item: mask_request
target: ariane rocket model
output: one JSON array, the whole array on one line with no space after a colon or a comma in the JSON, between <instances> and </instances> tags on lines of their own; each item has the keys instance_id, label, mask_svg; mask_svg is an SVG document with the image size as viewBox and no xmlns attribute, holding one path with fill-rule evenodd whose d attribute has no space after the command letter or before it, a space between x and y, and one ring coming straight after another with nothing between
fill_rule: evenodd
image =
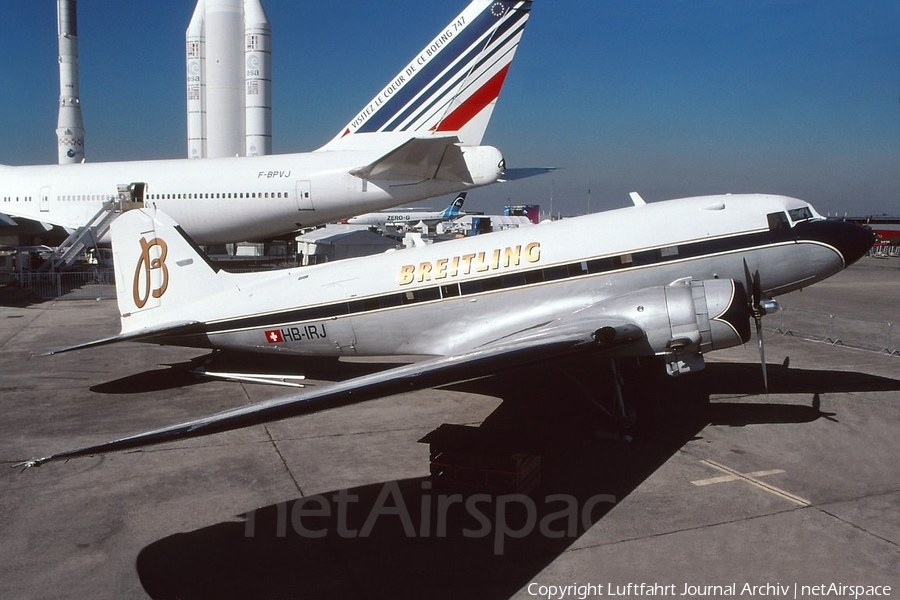
<instances>
[{"instance_id":1,"label":"ariane rocket model","mask_svg":"<svg viewBox=\"0 0 900 600\"><path fill-rule=\"evenodd\" d=\"M57 0L58 26L59 60L60 89L58 121L56 130L58 142L58 164L80 163L84 161L84 129L79 96L76 0Z\"/></svg>"},{"instance_id":2,"label":"ariane rocket model","mask_svg":"<svg viewBox=\"0 0 900 600\"><path fill-rule=\"evenodd\" d=\"M199 0L186 32L187 110L188 156L194 158L267 155L271 153L271 32L268 19L259 0Z\"/></svg>"}]
</instances>

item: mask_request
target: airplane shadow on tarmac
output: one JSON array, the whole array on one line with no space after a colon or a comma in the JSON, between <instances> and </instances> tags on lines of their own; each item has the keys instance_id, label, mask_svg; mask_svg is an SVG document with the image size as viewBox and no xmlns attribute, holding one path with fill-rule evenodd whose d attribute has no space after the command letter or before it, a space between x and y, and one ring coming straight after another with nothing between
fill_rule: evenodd
<instances>
[{"instance_id":1,"label":"airplane shadow on tarmac","mask_svg":"<svg viewBox=\"0 0 900 600\"><path fill-rule=\"evenodd\" d=\"M529 582L683 446L711 423L735 426L771 423L803 423L838 416L813 407L772 403L733 402L709 403L710 394L756 395L762 386L758 364L710 364L704 372L676 380L645 380L634 393L656 397L629 438L598 439L583 389L605 389L600 369L582 368L578 382L545 368L513 371L452 387L503 398L501 405L483 423L480 429L519 434L541 446L541 481L529 496L455 496L432 486L428 478L386 481L264 507L229 521L156 541L140 551L136 566L142 584L150 597L192 599L232 597L287 598L508 598ZM770 365L769 377L771 393L821 393L843 391L900 390L900 381L858 373L803 371Z\"/></svg>"}]
</instances>

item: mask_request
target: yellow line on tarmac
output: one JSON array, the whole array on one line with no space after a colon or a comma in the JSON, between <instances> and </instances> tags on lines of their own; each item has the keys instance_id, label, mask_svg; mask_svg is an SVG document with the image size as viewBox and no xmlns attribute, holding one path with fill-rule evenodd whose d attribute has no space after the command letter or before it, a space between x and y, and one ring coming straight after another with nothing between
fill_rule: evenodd
<instances>
[{"instance_id":1,"label":"yellow line on tarmac","mask_svg":"<svg viewBox=\"0 0 900 600\"><path fill-rule=\"evenodd\" d=\"M738 480L743 481L791 502L800 506L811 506L810 502L800 497L785 491L775 486L766 483L758 479L758 477L784 471L778 470L759 472L744 474L724 465L715 462L710 460L702 460L701 462L711 467L729 474L727 476L712 478L718 481L702 480L691 482L697 485L708 485L703 481L708 481L712 483L727 481Z\"/></svg>"},{"instance_id":2,"label":"yellow line on tarmac","mask_svg":"<svg viewBox=\"0 0 900 600\"><path fill-rule=\"evenodd\" d=\"M722 476L692 481L691 483L696 486L701 486L734 481L739 481L740 477L733 475ZM776 474L780 474L786 472L782 469L773 469L771 470L758 471L746 474L751 477L759 477Z\"/></svg>"}]
</instances>

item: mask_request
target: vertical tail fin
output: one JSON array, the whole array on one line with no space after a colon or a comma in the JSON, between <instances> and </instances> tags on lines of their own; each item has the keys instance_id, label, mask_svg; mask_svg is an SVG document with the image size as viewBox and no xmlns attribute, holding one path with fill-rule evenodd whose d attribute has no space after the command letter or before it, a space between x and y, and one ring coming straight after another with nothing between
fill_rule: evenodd
<instances>
[{"instance_id":1,"label":"vertical tail fin","mask_svg":"<svg viewBox=\"0 0 900 600\"><path fill-rule=\"evenodd\" d=\"M462 209L466 198L467 192L461 192L447 208L442 212L442 217L446 219L452 218L458 215Z\"/></svg>"},{"instance_id":2,"label":"vertical tail fin","mask_svg":"<svg viewBox=\"0 0 900 600\"><path fill-rule=\"evenodd\" d=\"M451 22L377 95L339 133L325 148L343 138L358 133L391 132L436 133L457 134L463 145L480 145L501 88L530 14L532 0L473 0L465 10Z\"/></svg>"},{"instance_id":3,"label":"vertical tail fin","mask_svg":"<svg viewBox=\"0 0 900 600\"><path fill-rule=\"evenodd\" d=\"M160 211L152 209L136 209L122 214L111 224L111 232L117 290L117 299L121 317L123 334L144 329L152 329L164 324L184 321L188 316L182 311L202 297L223 289L230 274L218 270L175 221Z\"/></svg>"}]
</instances>

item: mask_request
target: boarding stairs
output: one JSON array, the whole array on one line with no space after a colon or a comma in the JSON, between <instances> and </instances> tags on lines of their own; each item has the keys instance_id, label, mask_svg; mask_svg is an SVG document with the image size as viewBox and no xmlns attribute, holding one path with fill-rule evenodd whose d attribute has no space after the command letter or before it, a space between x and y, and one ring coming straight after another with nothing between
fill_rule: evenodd
<instances>
[{"instance_id":1,"label":"boarding stairs","mask_svg":"<svg viewBox=\"0 0 900 600\"><path fill-rule=\"evenodd\" d=\"M100 210L84 225L78 228L63 241L45 261L38 270L51 272L65 269L71 266L85 250L91 247L96 249L99 257L99 242L108 232L112 222L120 213L136 208L140 208L143 204L142 200L144 184L125 184L118 186L118 195L104 202ZM139 194L134 193L139 190Z\"/></svg>"}]
</instances>

